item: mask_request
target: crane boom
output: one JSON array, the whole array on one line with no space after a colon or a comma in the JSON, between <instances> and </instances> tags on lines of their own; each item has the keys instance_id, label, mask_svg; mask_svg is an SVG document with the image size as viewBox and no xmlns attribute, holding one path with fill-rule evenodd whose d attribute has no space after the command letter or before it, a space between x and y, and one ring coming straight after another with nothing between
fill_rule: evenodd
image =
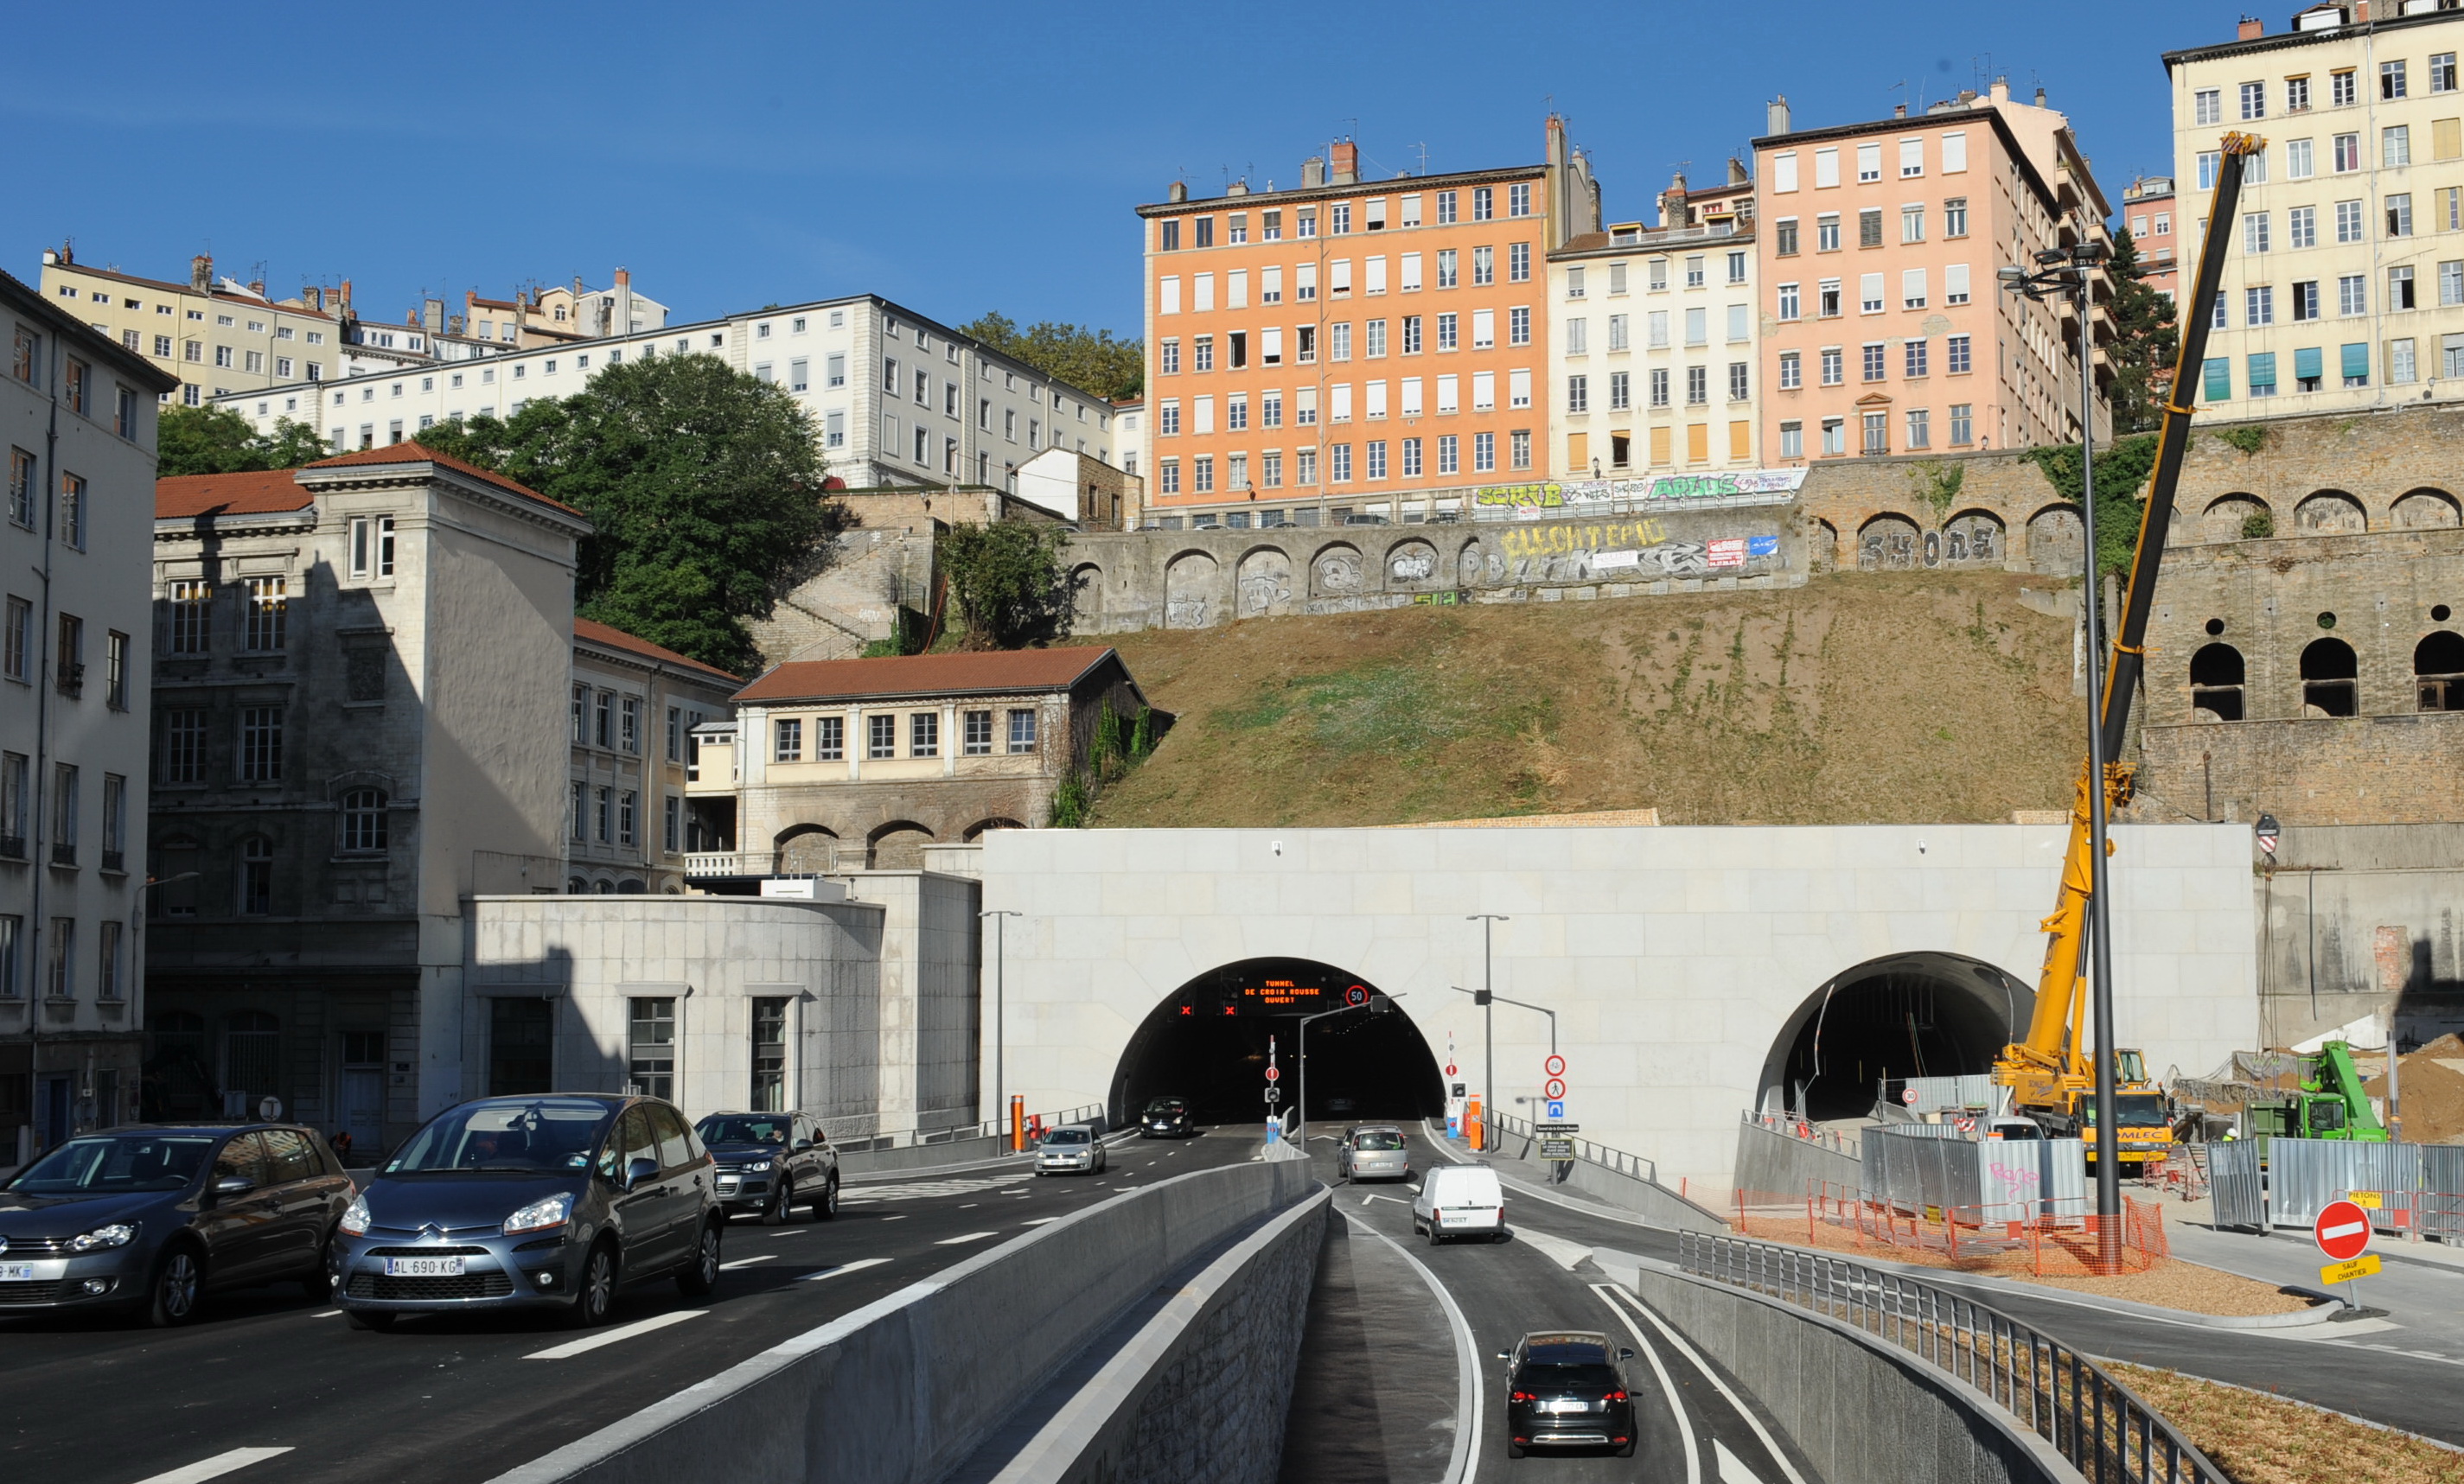
<instances>
[{"instance_id":1,"label":"crane boom","mask_svg":"<svg viewBox=\"0 0 2464 1484\"><path fill-rule=\"evenodd\" d=\"M2190 428L2192 374L2202 363L2247 160L2265 141L2240 132L2225 135L2211 209L2189 300L2182 309L2176 363L2164 406L2159 444L2098 712L2107 776L2091 781L2084 762L2076 787L2057 909L2041 923L2048 937L2028 1036L2006 1047L1994 1069L1995 1080L2013 1089L2013 1102L2022 1108L2074 1117L2080 1093L2094 1085L2076 1026L2091 894L2090 786L2101 786L2109 811L2123 806L2131 797L2133 767L2121 760L2131 707L2145 668L2145 638ZM2082 602L2098 602L2096 554L2089 552Z\"/></svg>"}]
</instances>

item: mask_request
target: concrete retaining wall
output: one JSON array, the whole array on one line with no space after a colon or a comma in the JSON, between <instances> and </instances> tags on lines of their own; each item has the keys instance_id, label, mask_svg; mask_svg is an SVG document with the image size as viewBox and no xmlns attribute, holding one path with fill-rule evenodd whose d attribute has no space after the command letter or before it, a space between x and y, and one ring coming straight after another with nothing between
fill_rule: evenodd
<instances>
[{"instance_id":1,"label":"concrete retaining wall","mask_svg":"<svg viewBox=\"0 0 2464 1484\"><path fill-rule=\"evenodd\" d=\"M778 1346L583 1439L497 1477L496 1484L585 1480L593 1484L657 1484L700 1475L724 1457L730 1479L763 1484L928 1484L966 1459L1010 1411L1162 1278L1210 1247L1304 1198L1314 1184L1307 1164L1272 1162L1194 1172L1099 1204L1001 1245Z\"/></svg>"},{"instance_id":2,"label":"concrete retaining wall","mask_svg":"<svg viewBox=\"0 0 2464 1484\"><path fill-rule=\"evenodd\" d=\"M1708 1358L1750 1386L1757 1399L1827 1484L2079 1484L2079 1476L2057 1452L1975 1392L1905 1352L1840 1323L1755 1294L1701 1279L1651 1259L1600 1252L1594 1258L1611 1277L1627 1285Z\"/></svg>"},{"instance_id":3,"label":"concrete retaining wall","mask_svg":"<svg viewBox=\"0 0 2464 1484\"><path fill-rule=\"evenodd\" d=\"M1863 1174L1860 1161L1842 1152L1741 1121L1734 1189L1797 1197L1805 1193L1810 1182L1818 1180L1858 1188Z\"/></svg>"},{"instance_id":4,"label":"concrete retaining wall","mask_svg":"<svg viewBox=\"0 0 2464 1484\"><path fill-rule=\"evenodd\" d=\"M1286 1417L1331 1192L1320 1190L1231 1249L1184 1287L1001 1471L995 1484L1270 1484L1278 1474Z\"/></svg>"}]
</instances>

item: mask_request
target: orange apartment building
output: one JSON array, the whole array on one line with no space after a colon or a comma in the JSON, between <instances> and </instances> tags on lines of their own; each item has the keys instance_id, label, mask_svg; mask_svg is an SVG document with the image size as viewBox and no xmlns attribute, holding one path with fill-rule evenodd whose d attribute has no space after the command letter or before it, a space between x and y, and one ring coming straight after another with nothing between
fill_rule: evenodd
<instances>
[{"instance_id":1,"label":"orange apartment building","mask_svg":"<svg viewBox=\"0 0 2464 1484\"><path fill-rule=\"evenodd\" d=\"M2141 177L2123 189L2123 206L2125 221L2141 263L2142 279L2169 299L2175 296L2179 266L2175 222L2176 193L2171 176Z\"/></svg>"},{"instance_id":2,"label":"orange apartment building","mask_svg":"<svg viewBox=\"0 0 2464 1484\"><path fill-rule=\"evenodd\" d=\"M2034 271L2035 251L2105 236L2106 207L2062 114L2043 105L2013 102L2000 80L1988 95L1964 94L1915 115L1825 128L1792 131L1785 99L1771 104L1770 134L1753 142L1760 196L1758 281L1763 292L1763 447L1765 463L1791 467L1815 459L2017 447L2079 441L2078 325L2068 301L2036 302L1998 289L1997 272L2015 263ZM2100 439L2109 430L2101 351L2092 419ZM2101 300L2089 311L2096 325L2109 323Z\"/></svg>"},{"instance_id":3,"label":"orange apartment building","mask_svg":"<svg viewBox=\"0 0 2464 1484\"><path fill-rule=\"evenodd\" d=\"M1353 141L1305 164L1299 189L1255 191L1237 182L1223 197L1194 201L1177 182L1164 203L1142 206L1148 523L1165 528L1340 523L1353 519L1422 520L1463 511L1478 487L1545 477L1550 432L1549 253L1599 225L1598 190L1557 117L1550 117L1543 164L1364 182Z\"/></svg>"}]
</instances>

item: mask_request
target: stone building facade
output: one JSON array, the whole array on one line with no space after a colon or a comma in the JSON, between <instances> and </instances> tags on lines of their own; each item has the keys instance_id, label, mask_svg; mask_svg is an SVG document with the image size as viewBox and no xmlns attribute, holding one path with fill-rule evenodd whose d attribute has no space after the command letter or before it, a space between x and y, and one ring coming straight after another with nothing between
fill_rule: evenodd
<instances>
[{"instance_id":1,"label":"stone building facade","mask_svg":"<svg viewBox=\"0 0 2464 1484\"><path fill-rule=\"evenodd\" d=\"M704 722L726 715L739 678L606 624L577 618L574 632L566 820L568 894L676 894L684 891L685 791L692 734Z\"/></svg>"},{"instance_id":2,"label":"stone building facade","mask_svg":"<svg viewBox=\"0 0 2464 1484\"><path fill-rule=\"evenodd\" d=\"M776 666L736 696L736 720L701 728L692 797L695 844L688 871L702 884L749 876L916 868L926 845L971 841L995 829L1042 826L1063 783L1087 770L1104 712L1133 719L1149 706L1117 654L1108 647L1079 646L993 653L950 653L858 660L797 662ZM1150 722L1158 733L1170 718L1158 712Z\"/></svg>"},{"instance_id":3,"label":"stone building facade","mask_svg":"<svg viewBox=\"0 0 2464 1484\"><path fill-rule=\"evenodd\" d=\"M455 1095L464 951L461 899L478 892L557 892L566 878L567 678L574 663L571 597L582 514L511 482L406 444L343 455L297 470L166 479L157 489L154 550L155 747L149 860L158 880L148 938L149 1114L188 1118L253 1108L269 1095L292 1117L351 1134L362 1148L392 1144Z\"/></svg>"}]
</instances>

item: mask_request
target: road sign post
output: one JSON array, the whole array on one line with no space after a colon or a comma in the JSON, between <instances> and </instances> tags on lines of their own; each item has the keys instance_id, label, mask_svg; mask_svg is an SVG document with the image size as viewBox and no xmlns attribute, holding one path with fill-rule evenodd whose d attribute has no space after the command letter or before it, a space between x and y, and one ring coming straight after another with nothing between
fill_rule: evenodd
<instances>
[{"instance_id":1,"label":"road sign post","mask_svg":"<svg viewBox=\"0 0 2464 1484\"><path fill-rule=\"evenodd\" d=\"M2352 1199L2341 1199L2328 1203L2320 1212L2314 1228L2314 1243L2331 1262L2321 1270L2321 1284L2346 1283L2348 1302L2358 1311L2357 1277L2376 1274L2381 1264L2375 1255L2365 1255L2373 1233L2369 1212Z\"/></svg>"}]
</instances>

